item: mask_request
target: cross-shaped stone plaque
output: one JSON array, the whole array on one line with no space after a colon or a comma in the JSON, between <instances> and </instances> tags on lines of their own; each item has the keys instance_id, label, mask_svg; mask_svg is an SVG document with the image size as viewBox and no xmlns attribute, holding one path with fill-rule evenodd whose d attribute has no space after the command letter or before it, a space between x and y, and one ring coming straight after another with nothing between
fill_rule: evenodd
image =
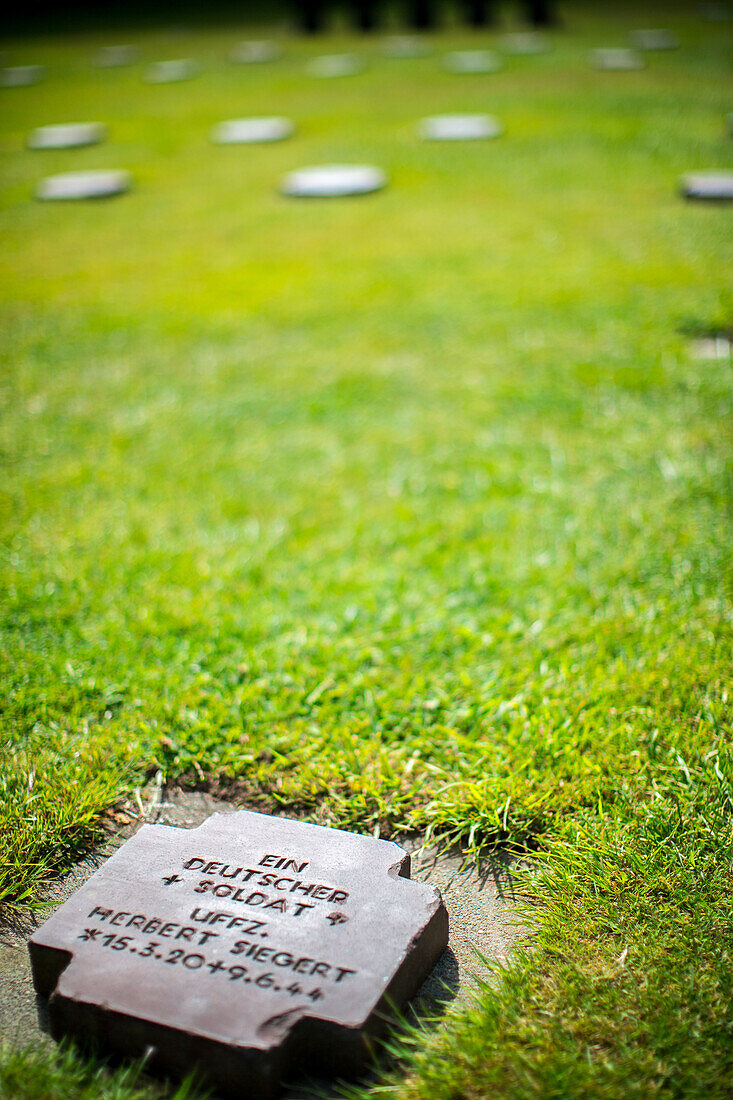
<instances>
[{"instance_id":1,"label":"cross-shaped stone plaque","mask_svg":"<svg viewBox=\"0 0 733 1100\"><path fill-rule=\"evenodd\" d=\"M393 1006L399 1006L415 992L448 942L448 917L438 890L409 879L410 855L393 843L291 820L243 811L212 816L195 830L145 825L33 934L29 944L36 991L49 999L50 1026L55 1036L71 1035L132 1058L147 1055L151 1068L179 1077L196 1067L221 1093L265 1099L276 1094L281 1081L303 1070L349 1074L358 1069Z\"/></svg>"}]
</instances>

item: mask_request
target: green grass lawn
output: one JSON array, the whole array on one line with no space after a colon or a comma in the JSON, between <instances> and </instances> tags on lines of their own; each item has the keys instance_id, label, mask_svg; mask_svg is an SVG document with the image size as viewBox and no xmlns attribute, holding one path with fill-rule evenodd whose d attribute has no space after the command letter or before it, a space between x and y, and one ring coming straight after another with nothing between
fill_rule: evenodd
<instances>
[{"instance_id":1,"label":"green grass lawn","mask_svg":"<svg viewBox=\"0 0 733 1100\"><path fill-rule=\"evenodd\" d=\"M468 1100L559 1097L729 1097L733 1091L733 755L731 751L731 361L693 359L680 328L731 324L732 207L686 204L675 193L680 172L733 167L731 25L635 4L602 13L576 4L547 56L508 59L500 74L457 78L440 70L439 50L494 40L449 28L425 60L383 61L376 43L341 37L287 44L287 58L274 66L230 67L225 54L242 30L123 34L151 59L194 55L205 69L193 82L149 88L137 68L100 72L89 57L110 35L12 41L8 63L45 62L49 76L37 87L1 90L0 278L3 288L0 450L2 741L0 748L0 899L9 913L36 903L45 884L100 838L109 808L160 770L167 782L208 786L249 806L389 837L416 830L537 853L529 887L538 936L470 1007L407 1045L405 1067L352 1094L362 1100ZM150 1087L82 1060L6 1049L0 1067L2 1097L149 1097ZM298 203L275 191L286 170L331 161L378 163L391 174L390 189L365 199ZM137 182L130 195L98 204L38 204L30 196L42 175L85 167L127 167ZM622 44L629 28L660 24L680 33L681 50L650 55L644 72L598 73L586 64L589 47ZM492 143L421 144L414 129L423 114L485 110L505 120L506 136ZM269 113L292 116L300 130L294 140L260 148L213 148L207 132L220 119ZM110 142L88 150L42 153L23 149L34 125L85 119L109 122ZM363 76L318 82L302 73L308 55L348 48L371 55Z\"/></svg>"}]
</instances>

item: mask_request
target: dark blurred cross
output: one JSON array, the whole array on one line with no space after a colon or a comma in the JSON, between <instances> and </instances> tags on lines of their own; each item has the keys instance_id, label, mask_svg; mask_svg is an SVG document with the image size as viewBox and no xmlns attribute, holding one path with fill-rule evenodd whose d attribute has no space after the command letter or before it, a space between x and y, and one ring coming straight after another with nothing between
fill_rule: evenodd
<instances>
[{"instance_id":1,"label":"dark blurred cross","mask_svg":"<svg viewBox=\"0 0 733 1100\"><path fill-rule=\"evenodd\" d=\"M356 25L359 30L366 32L373 30L376 26L378 22L378 4L373 0L352 0L351 6L353 14L353 18Z\"/></svg>"},{"instance_id":2,"label":"dark blurred cross","mask_svg":"<svg viewBox=\"0 0 733 1100\"><path fill-rule=\"evenodd\" d=\"M320 0L293 0L292 7L298 28L304 33L313 34L321 30L323 26L326 4Z\"/></svg>"},{"instance_id":3,"label":"dark blurred cross","mask_svg":"<svg viewBox=\"0 0 733 1100\"><path fill-rule=\"evenodd\" d=\"M411 0L408 4L408 23L415 29L423 30L432 28L435 24L435 10L432 0Z\"/></svg>"},{"instance_id":4,"label":"dark blurred cross","mask_svg":"<svg viewBox=\"0 0 733 1100\"><path fill-rule=\"evenodd\" d=\"M471 26L478 27L489 25L493 22L493 4L492 0L466 0L464 7L467 21Z\"/></svg>"},{"instance_id":5,"label":"dark blurred cross","mask_svg":"<svg viewBox=\"0 0 733 1100\"><path fill-rule=\"evenodd\" d=\"M553 12L553 6L551 0L527 0L524 4L527 21L534 26L550 26L556 24L556 18Z\"/></svg>"}]
</instances>

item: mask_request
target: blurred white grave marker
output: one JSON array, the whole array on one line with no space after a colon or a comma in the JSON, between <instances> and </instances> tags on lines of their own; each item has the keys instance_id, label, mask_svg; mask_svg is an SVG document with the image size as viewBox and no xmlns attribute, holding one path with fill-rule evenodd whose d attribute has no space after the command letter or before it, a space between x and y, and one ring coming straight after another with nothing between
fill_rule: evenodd
<instances>
[{"instance_id":1,"label":"blurred white grave marker","mask_svg":"<svg viewBox=\"0 0 733 1100\"><path fill-rule=\"evenodd\" d=\"M128 191L132 183L132 178L129 172L117 170L89 170L91 171L65 173L47 177L36 188L36 198L43 200L76 200L111 197Z\"/></svg>"},{"instance_id":2,"label":"blurred white grave marker","mask_svg":"<svg viewBox=\"0 0 733 1100\"><path fill-rule=\"evenodd\" d=\"M289 119L282 117L263 117L261 118L248 118L224 121L216 125L211 132L211 140L217 144L250 144L275 142L283 140L291 136L295 129L293 122Z\"/></svg>"},{"instance_id":3,"label":"blurred white grave marker","mask_svg":"<svg viewBox=\"0 0 733 1100\"><path fill-rule=\"evenodd\" d=\"M150 65L144 74L146 82L152 84L161 84L181 82L195 77L200 71L198 64L193 59L176 59L156 62Z\"/></svg>"},{"instance_id":4,"label":"blurred white grave marker","mask_svg":"<svg viewBox=\"0 0 733 1100\"><path fill-rule=\"evenodd\" d=\"M67 149L87 146L99 143L106 137L106 127L100 122L87 122L85 123L70 123L44 126L37 128L30 133L27 143L29 148L40 150Z\"/></svg>"},{"instance_id":5,"label":"blurred white grave marker","mask_svg":"<svg viewBox=\"0 0 733 1100\"><path fill-rule=\"evenodd\" d=\"M326 165L304 168L293 172L286 176L281 185L281 192L286 195L296 197L336 197L367 194L384 188L388 182L384 172L377 167L362 165Z\"/></svg>"},{"instance_id":6,"label":"blurred white grave marker","mask_svg":"<svg viewBox=\"0 0 733 1100\"><path fill-rule=\"evenodd\" d=\"M496 138L504 132L503 124L491 116L483 114L458 114L454 115L441 115L428 117L422 120L419 125L419 134L424 140L451 141L467 141Z\"/></svg>"}]
</instances>

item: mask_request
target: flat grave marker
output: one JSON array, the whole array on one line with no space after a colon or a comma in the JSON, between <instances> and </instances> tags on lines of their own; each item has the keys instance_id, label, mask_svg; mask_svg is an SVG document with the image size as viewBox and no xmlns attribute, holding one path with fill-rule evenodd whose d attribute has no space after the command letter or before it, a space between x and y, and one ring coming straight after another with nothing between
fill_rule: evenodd
<instances>
[{"instance_id":1,"label":"flat grave marker","mask_svg":"<svg viewBox=\"0 0 733 1100\"><path fill-rule=\"evenodd\" d=\"M609 48L598 48L591 51L589 57L591 65L596 69L610 71L633 71L645 68L645 62L641 54L636 51L626 47L611 47Z\"/></svg>"},{"instance_id":2,"label":"flat grave marker","mask_svg":"<svg viewBox=\"0 0 733 1100\"><path fill-rule=\"evenodd\" d=\"M344 165L337 164L303 168L288 174L279 187L283 194L293 197L310 198L328 198L350 196L367 194L384 188L388 181L385 173L380 168L364 165Z\"/></svg>"},{"instance_id":3,"label":"flat grave marker","mask_svg":"<svg viewBox=\"0 0 733 1100\"><path fill-rule=\"evenodd\" d=\"M502 69L503 63L498 54L490 50L461 50L448 52L443 59L444 66L448 72L462 75L485 74L497 72Z\"/></svg>"},{"instance_id":4,"label":"flat grave marker","mask_svg":"<svg viewBox=\"0 0 733 1100\"><path fill-rule=\"evenodd\" d=\"M262 117L230 120L224 121L216 125L211 132L211 140L216 144L251 144L277 142L291 137L295 130L294 124L290 119L282 117Z\"/></svg>"},{"instance_id":5,"label":"flat grave marker","mask_svg":"<svg viewBox=\"0 0 733 1100\"><path fill-rule=\"evenodd\" d=\"M138 61L140 56L140 51L135 45L124 44L100 47L94 58L94 64L101 68L117 68L129 66Z\"/></svg>"},{"instance_id":6,"label":"flat grave marker","mask_svg":"<svg viewBox=\"0 0 733 1100\"><path fill-rule=\"evenodd\" d=\"M73 1036L131 1058L145 1055L150 1069L179 1077L196 1068L224 1094L270 1100L283 1077L310 1068L344 1075L363 1066L372 1039L384 1028L384 1015L415 993L448 942L448 918L437 889L410 879L410 855L393 843L295 821L242 811L212 816L195 830L145 825L32 935L29 944L35 989L47 999L52 1035Z\"/></svg>"},{"instance_id":7,"label":"flat grave marker","mask_svg":"<svg viewBox=\"0 0 733 1100\"><path fill-rule=\"evenodd\" d=\"M424 140L439 141L470 141L496 138L504 133L504 126L500 121L486 114L456 114L431 116L421 120L418 130L419 134Z\"/></svg>"},{"instance_id":8,"label":"flat grave marker","mask_svg":"<svg viewBox=\"0 0 733 1100\"><path fill-rule=\"evenodd\" d=\"M693 357L700 359L730 359L733 353L733 346L730 333L722 332L703 337L699 337L690 341L690 350Z\"/></svg>"},{"instance_id":9,"label":"flat grave marker","mask_svg":"<svg viewBox=\"0 0 733 1100\"><path fill-rule=\"evenodd\" d=\"M358 55L351 53L323 55L311 59L307 66L306 71L311 76L326 79L356 75L364 71L365 66L364 62Z\"/></svg>"},{"instance_id":10,"label":"flat grave marker","mask_svg":"<svg viewBox=\"0 0 733 1100\"><path fill-rule=\"evenodd\" d=\"M282 57L283 52L279 43L269 40L249 40L238 43L231 51L229 56L232 63L239 64L262 64L277 61Z\"/></svg>"},{"instance_id":11,"label":"flat grave marker","mask_svg":"<svg viewBox=\"0 0 733 1100\"><path fill-rule=\"evenodd\" d=\"M418 37L407 35L393 35L384 39L382 43L382 53L386 58L399 60L421 58L427 56L430 51L428 44Z\"/></svg>"},{"instance_id":12,"label":"flat grave marker","mask_svg":"<svg viewBox=\"0 0 733 1100\"><path fill-rule=\"evenodd\" d=\"M45 67L40 65L23 65L21 66L11 66L0 70L0 86L5 87L22 87L34 85L40 82L45 77Z\"/></svg>"},{"instance_id":13,"label":"flat grave marker","mask_svg":"<svg viewBox=\"0 0 733 1100\"><path fill-rule=\"evenodd\" d=\"M689 173L682 176L679 184L681 193L686 199L716 202L726 202L733 201L733 172L706 172L702 173Z\"/></svg>"},{"instance_id":14,"label":"flat grave marker","mask_svg":"<svg viewBox=\"0 0 733 1100\"><path fill-rule=\"evenodd\" d=\"M132 178L130 172L119 170L90 170L88 171L63 173L47 177L40 182L36 189L36 197L41 200L50 201L94 199L113 197L129 190L132 184Z\"/></svg>"},{"instance_id":15,"label":"flat grave marker","mask_svg":"<svg viewBox=\"0 0 733 1100\"><path fill-rule=\"evenodd\" d=\"M154 84L160 84L175 83L191 79L199 74L200 70L198 64L192 59L186 58L154 62L147 68L144 78L147 83Z\"/></svg>"},{"instance_id":16,"label":"flat grave marker","mask_svg":"<svg viewBox=\"0 0 733 1100\"><path fill-rule=\"evenodd\" d=\"M98 144L105 139L107 131L104 124L97 122L87 122L85 123L70 123L38 127L29 134L27 144L30 149L43 150L68 149Z\"/></svg>"},{"instance_id":17,"label":"flat grave marker","mask_svg":"<svg viewBox=\"0 0 733 1100\"><path fill-rule=\"evenodd\" d=\"M629 33L629 40L634 48L644 51L660 51L673 50L679 48L680 44L679 38L671 30L660 28L634 30Z\"/></svg>"},{"instance_id":18,"label":"flat grave marker","mask_svg":"<svg viewBox=\"0 0 733 1100\"><path fill-rule=\"evenodd\" d=\"M721 3L707 3L700 5L699 9L701 17L706 21L714 23L723 22L728 22L731 18L731 9L727 4Z\"/></svg>"},{"instance_id":19,"label":"flat grave marker","mask_svg":"<svg viewBox=\"0 0 733 1100\"><path fill-rule=\"evenodd\" d=\"M549 40L545 35L531 31L504 34L500 40L499 45L503 52L516 55L537 55L549 52L552 48Z\"/></svg>"}]
</instances>

